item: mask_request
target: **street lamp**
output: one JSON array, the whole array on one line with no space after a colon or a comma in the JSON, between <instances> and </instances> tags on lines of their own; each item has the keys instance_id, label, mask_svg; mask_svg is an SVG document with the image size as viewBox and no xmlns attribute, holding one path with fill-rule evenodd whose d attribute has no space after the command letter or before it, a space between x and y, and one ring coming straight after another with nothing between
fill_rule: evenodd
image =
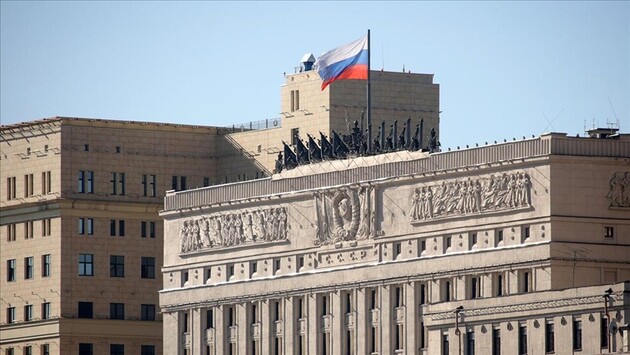
<instances>
[{"instance_id":1,"label":"street lamp","mask_svg":"<svg viewBox=\"0 0 630 355\"><path fill-rule=\"evenodd\" d=\"M460 313L464 310L464 307L460 305L460 306L456 308L453 312L455 313L456 321L456 328L455 333L458 337L458 353L461 355L462 351L461 340L461 332L459 329L459 317Z\"/></svg>"},{"instance_id":2,"label":"street lamp","mask_svg":"<svg viewBox=\"0 0 630 355\"><path fill-rule=\"evenodd\" d=\"M603 294L604 302L604 307L606 319L606 336L608 349L608 353L612 352L611 351L610 330L609 331L610 322L610 318L608 309L608 305L611 295L613 292L612 288L607 289L609 290L604 291L604 296Z\"/></svg>"}]
</instances>

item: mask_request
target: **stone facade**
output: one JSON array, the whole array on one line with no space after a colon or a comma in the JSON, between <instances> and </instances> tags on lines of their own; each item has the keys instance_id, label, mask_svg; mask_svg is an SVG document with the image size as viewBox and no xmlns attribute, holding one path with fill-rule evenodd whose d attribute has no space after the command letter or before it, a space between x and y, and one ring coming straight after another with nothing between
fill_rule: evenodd
<instances>
[{"instance_id":1,"label":"stone facade","mask_svg":"<svg viewBox=\"0 0 630 355\"><path fill-rule=\"evenodd\" d=\"M157 212L162 209L165 190L199 187L217 182L216 153L217 128L150 123L67 118L60 117L1 127L0 148L0 306L0 354L67 354L86 353L102 354L122 349L130 354L162 354L162 317L159 313L157 291L163 287L160 271L163 253L163 226Z\"/></svg>"},{"instance_id":2,"label":"stone facade","mask_svg":"<svg viewBox=\"0 0 630 355\"><path fill-rule=\"evenodd\" d=\"M605 353L627 351L628 334L618 331L628 320L630 308L630 209L623 203L628 188L630 136L622 135L608 139L581 138L555 133L529 139L449 152L401 152L307 165L262 179L167 194L163 211L165 240L163 278L160 300L164 326L164 352L170 354L483 354ZM220 245L202 237L218 233L200 223L198 248L188 251L190 221L225 220L254 215L261 211L283 211L282 238L270 241L253 237L246 222L237 224L233 240L245 241Z\"/></svg>"}]
</instances>

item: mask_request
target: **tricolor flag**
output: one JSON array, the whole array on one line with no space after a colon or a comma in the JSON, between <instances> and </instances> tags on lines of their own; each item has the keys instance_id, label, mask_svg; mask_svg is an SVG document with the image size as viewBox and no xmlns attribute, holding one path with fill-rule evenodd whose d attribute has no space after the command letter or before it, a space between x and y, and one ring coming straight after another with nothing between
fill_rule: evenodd
<instances>
[{"instance_id":1,"label":"tricolor flag","mask_svg":"<svg viewBox=\"0 0 630 355\"><path fill-rule=\"evenodd\" d=\"M315 67L322 80L322 90L326 88L332 81L347 79L358 79L367 80L368 76L368 37L366 36L351 43L346 44L331 50L321 55L315 63Z\"/></svg>"}]
</instances>

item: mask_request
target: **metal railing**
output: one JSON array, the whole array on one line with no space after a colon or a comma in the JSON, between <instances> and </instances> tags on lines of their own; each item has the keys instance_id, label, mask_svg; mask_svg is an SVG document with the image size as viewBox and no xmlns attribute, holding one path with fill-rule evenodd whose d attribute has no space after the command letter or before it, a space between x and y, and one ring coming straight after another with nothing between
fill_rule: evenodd
<instances>
[{"instance_id":1,"label":"metal railing","mask_svg":"<svg viewBox=\"0 0 630 355\"><path fill-rule=\"evenodd\" d=\"M230 127L221 127L220 133L233 133L250 131L255 130L263 130L281 127L282 121L283 120L279 117L275 118L271 118L257 121L251 121L243 123L238 124L234 124Z\"/></svg>"}]
</instances>

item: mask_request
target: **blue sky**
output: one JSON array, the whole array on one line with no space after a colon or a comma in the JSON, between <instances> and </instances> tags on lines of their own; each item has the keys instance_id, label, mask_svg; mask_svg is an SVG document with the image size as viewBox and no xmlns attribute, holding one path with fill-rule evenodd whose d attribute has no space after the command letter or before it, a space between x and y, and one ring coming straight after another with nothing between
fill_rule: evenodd
<instances>
[{"instance_id":1,"label":"blue sky","mask_svg":"<svg viewBox=\"0 0 630 355\"><path fill-rule=\"evenodd\" d=\"M305 52L316 55L362 36L371 28L372 69L433 73L441 91L441 140L444 148L535 135L551 131L583 135L584 127L605 126L608 122L619 123L623 132L630 132L630 2L149 2L0 2L0 121L3 125L58 115L210 125L229 125L279 116L283 72L292 73Z\"/></svg>"}]
</instances>

